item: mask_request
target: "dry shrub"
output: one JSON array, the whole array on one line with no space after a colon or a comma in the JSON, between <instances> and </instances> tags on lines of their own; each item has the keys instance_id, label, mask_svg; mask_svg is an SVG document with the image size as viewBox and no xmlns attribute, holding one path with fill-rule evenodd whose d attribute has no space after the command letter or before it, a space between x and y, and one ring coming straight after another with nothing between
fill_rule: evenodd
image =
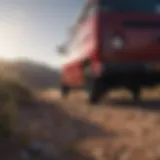
<instances>
[{"instance_id":1,"label":"dry shrub","mask_svg":"<svg viewBox=\"0 0 160 160\"><path fill-rule=\"evenodd\" d=\"M23 85L18 81L4 80L0 80L0 134L6 136L6 135L10 135L15 132L14 131L14 130L18 124L18 113L20 104L30 102L33 98L33 94L31 90L27 87Z\"/></svg>"},{"instance_id":2,"label":"dry shrub","mask_svg":"<svg viewBox=\"0 0 160 160\"><path fill-rule=\"evenodd\" d=\"M1 102L0 103L1 103L0 108L0 127L1 135L5 136L10 135L13 133L15 126L15 125L17 121L18 113L17 115L18 110L18 107L14 98L11 94L6 92L5 90L1 90L0 93Z\"/></svg>"},{"instance_id":3,"label":"dry shrub","mask_svg":"<svg viewBox=\"0 0 160 160\"><path fill-rule=\"evenodd\" d=\"M30 88L19 81L17 80L11 80L3 81L5 80L0 80L0 89L4 90L3 91L3 92L7 92L12 98L16 100L16 102L22 104L22 103L24 104L28 103L32 101L34 97L33 91Z\"/></svg>"}]
</instances>

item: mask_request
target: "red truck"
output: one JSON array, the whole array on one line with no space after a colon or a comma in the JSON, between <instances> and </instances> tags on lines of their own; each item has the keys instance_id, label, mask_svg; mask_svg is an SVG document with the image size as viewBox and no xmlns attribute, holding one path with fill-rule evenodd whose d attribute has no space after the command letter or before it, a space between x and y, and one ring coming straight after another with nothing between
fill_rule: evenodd
<instances>
[{"instance_id":1,"label":"red truck","mask_svg":"<svg viewBox=\"0 0 160 160\"><path fill-rule=\"evenodd\" d=\"M141 87L150 87L160 83L160 0L87 0L71 31L68 36L68 41L65 46L61 46L59 49L59 53L65 53L68 61L64 65L61 72L61 79L62 85L61 90L63 96L67 96L71 88L79 88L87 86L90 91L89 101L92 103L98 103L103 94L113 88L122 87L128 88L133 94L133 100L137 100L139 98Z\"/></svg>"}]
</instances>

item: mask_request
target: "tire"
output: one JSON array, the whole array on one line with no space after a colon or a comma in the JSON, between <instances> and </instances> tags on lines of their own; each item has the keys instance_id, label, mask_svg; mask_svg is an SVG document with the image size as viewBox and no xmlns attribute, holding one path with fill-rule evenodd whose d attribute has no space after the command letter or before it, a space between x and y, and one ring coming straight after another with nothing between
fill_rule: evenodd
<instances>
[{"instance_id":1,"label":"tire","mask_svg":"<svg viewBox=\"0 0 160 160\"><path fill-rule=\"evenodd\" d=\"M90 91L92 86L93 80L92 68L91 67L90 62L91 61L88 60L84 61L82 66L84 67L82 67L85 81L84 85L84 89L88 92Z\"/></svg>"},{"instance_id":2,"label":"tire","mask_svg":"<svg viewBox=\"0 0 160 160\"><path fill-rule=\"evenodd\" d=\"M62 85L61 88L61 94L63 98L69 97L68 96L68 95L70 91L70 87L65 85Z\"/></svg>"},{"instance_id":3,"label":"tire","mask_svg":"<svg viewBox=\"0 0 160 160\"><path fill-rule=\"evenodd\" d=\"M140 100L140 90L141 90L139 86L136 86L131 89L131 90L133 97L133 101L135 101L135 102Z\"/></svg>"},{"instance_id":4,"label":"tire","mask_svg":"<svg viewBox=\"0 0 160 160\"><path fill-rule=\"evenodd\" d=\"M104 77L102 77L95 79L95 80L93 84L91 92L89 98L89 103L92 104L98 104L100 100L101 96L102 97L106 90L107 86L106 86Z\"/></svg>"}]
</instances>

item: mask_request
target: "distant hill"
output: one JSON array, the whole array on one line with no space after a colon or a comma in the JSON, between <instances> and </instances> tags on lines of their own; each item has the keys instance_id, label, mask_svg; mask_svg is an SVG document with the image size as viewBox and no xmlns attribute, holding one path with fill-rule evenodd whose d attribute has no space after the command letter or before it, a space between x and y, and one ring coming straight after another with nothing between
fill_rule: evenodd
<instances>
[{"instance_id":1,"label":"distant hill","mask_svg":"<svg viewBox=\"0 0 160 160\"><path fill-rule=\"evenodd\" d=\"M27 60L28 61L21 60L23 61L0 61L0 76L3 77L11 79L18 79L22 81L24 83L28 85L33 88L42 89L50 88L51 87L55 88L59 87L60 84L59 79L59 72L55 69L43 64L37 63L36 62Z\"/></svg>"}]
</instances>

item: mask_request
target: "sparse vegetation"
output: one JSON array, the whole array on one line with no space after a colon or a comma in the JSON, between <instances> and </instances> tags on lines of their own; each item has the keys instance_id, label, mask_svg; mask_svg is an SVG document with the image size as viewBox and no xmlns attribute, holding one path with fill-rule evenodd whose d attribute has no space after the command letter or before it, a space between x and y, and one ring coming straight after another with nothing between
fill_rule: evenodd
<instances>
[{"instance_id":1,"label":"sparse vegetation","mask_svg":"<svg viewBox=\"0 0 160 160\"><path fill-rule=\"evenodd\" d=\"M5 93L4 91L4 96L1 90L1 96L3 96L3 98L1 97L3 101L1 104L0 111L0 127L1 135L5 136L10 135L13 131L15 126L14 125L16 124L18 108L16 107L18 107L14 98L14 97L11 96L10 93Z\"/></svg>"},{"instance_id":2,"label":"sparse vegetation","mask_svg":"<svg viewBox=\"0 0 160 160\"><path fill-rule=\"evenodd\" d=\"M0 82L0 130L2 135L11 135L14 130L16 126L15 126L18 122L18 117L19 105L23 103L26 103L31 101L33 97L33 93L32 92L29 88L25 86L18 81L9 80L3 79L1 79Z\"/></svg>"},{"instance_id":3,"label":"sparse vegetation","mask_svg":"<svg viewBox=\"0 0 160 160\"><path fill-rule=\"evenodd\" d=\"M5 91L6 90L16 101L16 102L21 104L22 103L26 104L26 103L30 102L33 98L34 95L32 90L30 88L19 81L7 80L8 81L3 82L5 81L1 81L0 86L2 89L3 87Z\"/></svg>"}]
</instances>

